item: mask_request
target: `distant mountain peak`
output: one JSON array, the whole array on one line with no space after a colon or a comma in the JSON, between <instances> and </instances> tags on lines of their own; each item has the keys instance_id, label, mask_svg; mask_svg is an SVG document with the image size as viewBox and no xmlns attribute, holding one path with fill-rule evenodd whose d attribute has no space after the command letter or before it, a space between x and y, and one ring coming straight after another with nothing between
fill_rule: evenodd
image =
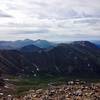
<instances>
[{"instance_id":1,"label":"distant mountain peak","mask_svg":"<svg viewBox=\"0 0 100 100\"><path fill-rule=\"evenodd\" d=\"M54 46L54 44L50 42L46 41L48 40L43 40L39 39L35 41L34 40L34 45L35 45L41 48L49 48Z\"/></svg>"},{"instance_id":2,"label":"distant mountain peak","mask_svg":"<svg viewBox=\"0 0 100 100\"><path fill-rule=\"evenodd\" d=\"M72 44L81 45L79 46L88 47L94 47L95 49L96 45L89 41L74 41L76 42L72 42Z\"/></svg>"},{"instance_id":3,"label":"distant mountain peak","mask_svg":"<svg viewBox=\"0 0 100 100\"><path fill-rule=\"evenodd\" d=\"M22 41L32 41L33 43L33 40L29 39L25 39Z\"/></svg>"}]
</instances>

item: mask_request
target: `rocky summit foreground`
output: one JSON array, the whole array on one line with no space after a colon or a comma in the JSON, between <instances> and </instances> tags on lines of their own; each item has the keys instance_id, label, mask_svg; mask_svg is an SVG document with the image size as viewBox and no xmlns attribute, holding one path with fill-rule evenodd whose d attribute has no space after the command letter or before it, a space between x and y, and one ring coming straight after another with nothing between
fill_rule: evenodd
<instances>
[{"instance_id":1,"label":"rocky summit foreground","mask_svg":"<svg viewBox=\"0 0 100 100\"><path fill-rule=\"evenodd\" d=\"M27 91L25 94L17 97L12 96L14 95L9 95L5 97L1 97L1 99L0 100L100 100L100 84L98 83L87 83L82 81L76 80L78 81L69 81L65 84L61 85L48 84L48 88L44 89L40 88L41 89L31 90Z\"/></svg>"}]
</instances>

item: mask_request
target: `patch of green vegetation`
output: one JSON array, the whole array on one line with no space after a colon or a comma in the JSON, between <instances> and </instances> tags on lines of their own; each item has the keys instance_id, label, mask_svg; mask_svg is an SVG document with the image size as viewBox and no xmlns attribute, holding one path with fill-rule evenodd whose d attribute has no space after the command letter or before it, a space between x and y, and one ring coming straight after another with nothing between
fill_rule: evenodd
<instances>
[{"instance_id":1,"label":"patch of green vegetation","mask_svg":"<svg viewBox=\"0 0 100 100\"><path fill-rule=\"evenodd\" d=\"M21 78L15 77L10 79L11 81L10 82L16 86L16 93L14 94L18 95L22 95L24 92L29 90L32 89L47 88L49 83L53 84L58 85L66 83L66 81L74 80L78 79L83 81L94 82L100 82L100 79L96 78L98 79L94 78L77 78L73 76L69 77L70 76L65 77L57 76L48 76L50 77L46 76L44 76L38 77L40 76L35 77L31 76L29 77L25 77Z\"/></svg>"},{"instance_id":2,"label":"patch of green vegetation","mask_svg":"<svg viewBox=\"0 0 100 100\"><path fill-rule=\"evenodd\" d=\"M47 88L49 83L56 83L54 84L58 83L56 84L61 84L65 82L65 78L63 77L49 77L44 76L40 77L31 77L25 78L27 77L20 78L16 77L15 79L15 77L10 79L10 83L14 84L16 87L16 93L14 94L20 95L18 94L22 94L22 93L31 89L32 89Z\"/></svg>"}]
</instances>

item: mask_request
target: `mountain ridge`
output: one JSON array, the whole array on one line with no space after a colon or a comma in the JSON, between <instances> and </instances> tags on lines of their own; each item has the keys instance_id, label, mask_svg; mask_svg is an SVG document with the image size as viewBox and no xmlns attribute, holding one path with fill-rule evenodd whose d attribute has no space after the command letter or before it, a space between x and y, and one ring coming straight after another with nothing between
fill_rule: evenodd
<instances>
[{"instance_id":1,"label":"mountain ridge","mask_svg":"<svg viewBox=\"0 0 100 100\"><path fill-rule=\"evenodd\" d=\"M0 41L0 49L5 50L3 49L10 50L19 49L25 46L32 45L34 45L40 48L51 48L55 46L56 44L55 43L44 40L39 40L41 39L36 40L24 39L26 40L22 40L10 41Z\"/></svg>"},{"instance_id":2,"label":"mountain ridge","mask_svg":"<svg viewBox=\"0 0 100 100\"><path fill-rule=\"evenodd\" d=\"M100 49L93 44L93 43L86 41L81 42L79 40L78 43L62 43L48 50L39 48L37 46L31 45L25 46L18 50L0 50L0 70L6 74L15 75L21 75L19 76L26 75L31 75L36 76L41 74L41 73L45 74L56 75L63 75L65 76L70 75L91 76L91 75L98 76L100 75ZM84 46L83 43L83 42L84 42Z\"/></svg>"}]
</instances>

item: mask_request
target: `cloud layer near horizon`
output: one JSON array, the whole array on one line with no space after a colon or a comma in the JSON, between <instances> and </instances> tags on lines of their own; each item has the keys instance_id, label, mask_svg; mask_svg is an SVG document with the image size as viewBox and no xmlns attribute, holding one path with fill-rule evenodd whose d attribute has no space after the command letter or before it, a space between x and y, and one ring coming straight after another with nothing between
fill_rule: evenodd
<instances>
[{"instance_id":1,"label":"cloud layer near horizon","mask_svg":"<svg viewBox=\"0 0 100 100\"><path fill-rule=\"evenodd\" d=\"M77 39L99 39L100 37L100 5L100 0L76 0L0 0L0 38L1 40L5 39L8 40L23 39L28 38L32 39L36 39L41 38L39 39L56 40Z\"/></svg>"}]
</instances>

